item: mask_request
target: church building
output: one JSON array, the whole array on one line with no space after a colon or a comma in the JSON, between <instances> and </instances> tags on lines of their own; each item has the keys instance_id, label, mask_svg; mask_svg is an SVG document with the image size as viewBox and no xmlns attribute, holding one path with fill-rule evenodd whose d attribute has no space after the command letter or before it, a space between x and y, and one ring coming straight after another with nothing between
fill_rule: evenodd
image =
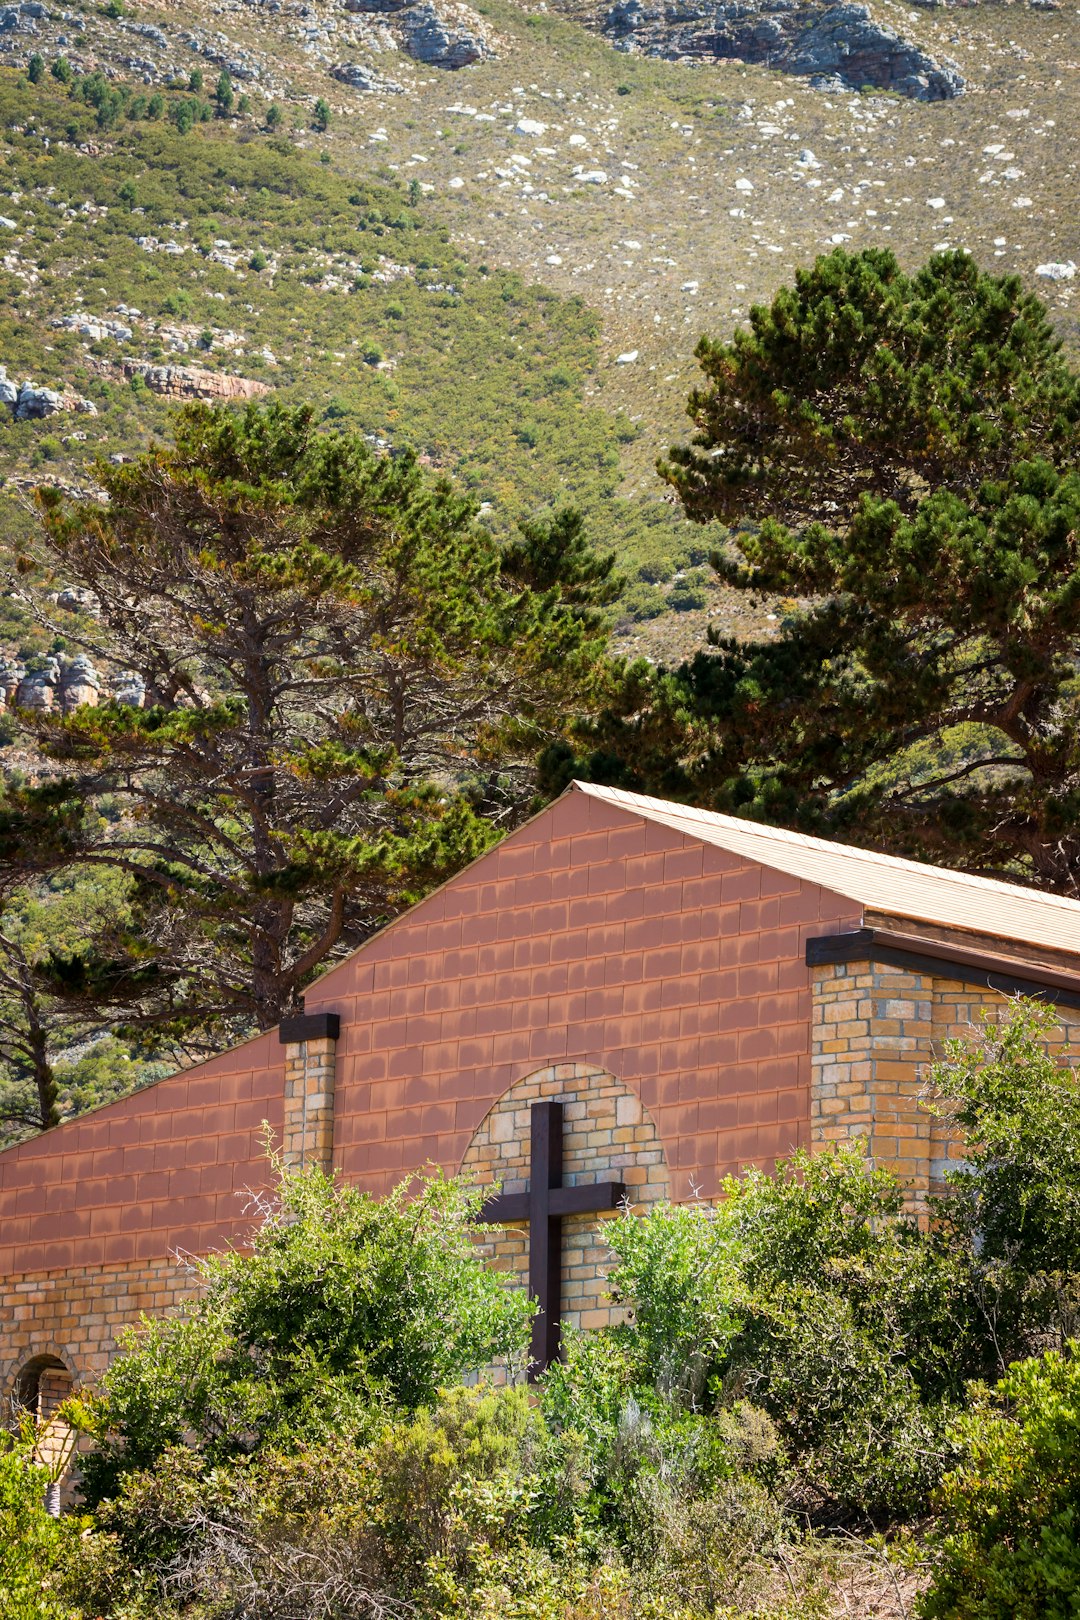
<instances>
[{"instance_id":1,"label":"church building","mask_svg":"<svg viewBox=\"0 0 1080 1620\"><path fill-rule=\"evenodd\" d=\"M1070 1057L1080 1044L1080 903L615 790L578 785L331 970L308 990L304 1012L245 1044L0 1153L0 1398L14 1393L46 1414L72 1385L93 1385L105 1368L123 1326L175 1307L198 1283L189 1258L242 1242L250 1228L248 1191L268 1185L263 1126L268 1124L290 1165L317 1164L376 1194L430 1164L493 1188L484 1210L492 1255L542 1299L533 1344L538 1365L557 1352L559 1319L589 1326L609 1321L602 1222L625 1198L641 1210L662 1199L716 1198L725 1174L852 1138L900 1175L919 1210L956 1151L941 1120L921 1105L927 1067L944 1038L972 1030L983 1012L1023 993L1057 1007L1057 1048Z\"/></svg>"}]
</instances>

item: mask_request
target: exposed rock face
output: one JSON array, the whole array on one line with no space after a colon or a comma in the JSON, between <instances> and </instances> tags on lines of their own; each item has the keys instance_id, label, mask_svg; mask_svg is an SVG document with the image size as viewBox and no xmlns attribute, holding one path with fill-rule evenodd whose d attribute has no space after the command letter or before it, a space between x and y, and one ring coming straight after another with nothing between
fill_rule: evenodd
<instances>
[{"instance_id":1,"label":"exposed rock face","mask_svg":"<svg viewBox=\"0 0 1080 1620\"><path fill-rule=\"evenodd\" d=\"M344 0L350 12L382 16L392 25L393 37L407 54L418 62L450 70L456 70L496 55L493 39L478 13L456 0L424 0L419 4L410 4L408 0ZM373 87L359 82L358 88L395 89L399 87L376 83ZM341 78L344 72L355 69L333 69L335 77Z\"/></svg>"},{"instance_id":2,"label":"exposed rock face","mask_svg":"<svg viewBox=\"0 0 1080 1620\"><path fill-rule=\"evenodd\" d=\"M494 55L485 36L478 27L457 25L428 2L413 7L402 13L399 19L404 35L404 47L410 56L423 64L456 70Z\"/></svg>"},{"instance_id":3,"label":"exposed rock face","mask_svg":"<svg viewBox=\"0 0 1080 1620\"><path fill-rule=\"evenodd\" d=\"M599 19L601 31L621 49L669 58L734 58L768 65L801 75L838 81L852 90L870 86L924 101L949 99L963 93L964 82L956 65L935 59L888 26L875 20L866 5L845 2L824 8L791 0L675 0L668 5L650 5L638 0L620 0Z\"/></svg>"},{"instance_id":4,"label":"exposed rock face","mask_svg":"<svg viewBox=\"0 0 1080 1620\"><path fill-rule=\"evenodd\" d=\"M125 361L122 368L125 376L141 375L147 385L152 391L170 398L234 401L249 400L269 393L268 384L223 372L178 366L161 366L139 361Z\"/></svg>"},{"instance_id":5,"label":"exposed rock face","mask_svg":"<svg viewBox=\"0 0 1080 1620\"><path fill-rule=\"evenodd\" d=\"M18 659L0 657L0 711L6 707L19 707L35 713L70 712L82 706L97 706L102 700L102 689L107 687L107 700L138 708L144 707L146 696L145 680L137 671L121 670L104 679L88 654L79 654L71 659L48 658L42 661L42 667L28 672L25 665Z\"/></svg>"}]
</instances>

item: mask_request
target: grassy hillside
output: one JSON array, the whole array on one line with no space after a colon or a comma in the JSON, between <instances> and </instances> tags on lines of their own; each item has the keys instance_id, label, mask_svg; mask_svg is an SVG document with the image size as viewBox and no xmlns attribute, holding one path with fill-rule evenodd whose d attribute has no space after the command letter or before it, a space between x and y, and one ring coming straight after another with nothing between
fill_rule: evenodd
<instances>
[{"instance_id":1,"label":"grassy hillside","mask_svg":"<svg viewBox=\"0 0 1080 1620\"><path fill-rule=\"evenodd\" d=\"M383 440L410 443L472 487L498 525L555 498L584 506L598 541L617 547L627 578L625 646L668 655L700 640L708 616L731 628L769 629L768 613L721 591L700 568L705 537L680 522L654 477L655 456L683 432L682 409L700 332L729 332L801 264L836 243L890 245L910 264L944 243L969 247L987 267L1017 270L1050 301L1066 343L1078 348L1077 279L1055 282L1037 276L1040 264L1077 258L1079 27L1077 11L994 5L921 9L881 0L876 14L934 53L960 61L968 93L936 105L818 89L802 78L730 62L688 65L620 54L572 15L496 0L475 7L496 56L453 73L407 59L378 21L323 0L273 13L240 0L190 3L74 8L27 39L49 68L65 49L85 72L70 88L0 68L7 227L0 227L3 300L0 357L11 375L75 387L99 405L100 417L0 427L0 461L17 476L74 467L87 448L127 451L164 418L164 404L121 377L123 358L213 365L316 400ZM211 99L220 59L241 63L232 113L180 134L167 120L170 106ZM78 310L131 325L131 342L89 342L49 324ZM361 61L407 93L364 92L339 82L332 67ZM112 76L96 107L82 99L94 66ZM311 129L317 97L329 101L329 129ZM168 328L183 334L193 353L170 356ZM133 246L140 235L183 249L172 253ZM284 116L277 136L263 128L272 102ZM144 117L153 93L165 101L161 120ZM206 79L198 95L186 86L192 70Z\"/></svg>"}]
</instances>

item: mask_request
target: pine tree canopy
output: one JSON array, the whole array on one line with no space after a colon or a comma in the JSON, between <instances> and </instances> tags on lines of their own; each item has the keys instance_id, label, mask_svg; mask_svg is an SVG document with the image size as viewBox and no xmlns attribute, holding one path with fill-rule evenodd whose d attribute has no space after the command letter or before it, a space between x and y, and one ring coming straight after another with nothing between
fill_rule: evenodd
<instances>
[{"instance_id":1,"label":"pine tree canopy","mask_svg":"<svg viewBox=\"0 0 1080 1620\"><path fill-rule=\"evenodd\" d=\"M560 734L568 707L584 706L605 639L597 608L610 594L610 564L592 557L573 514L538 521L505 549L446 480L427 476L410 455L377 457L360 436L316 430L309 408L251 407L242 412L199 405L179 412L171 446L155 445L130 464L97 468L106 499L69 506L56 491L41 492L45 561L97 595L101 613L82 642L95 657L139 673L146 685L145 707L115 703L21 720L64 773L61 782L11 793L0 817L0 858L9 874L71 861L116 867L133 881L130 952L157 967L154 1014L174 1035L197 1029L216 1041L242 1028L269 1027L295 1006L313 973L481 851L528 809L534 793L536 749Z\"/></svg>"},{"instance_id":2,"label":"pine tree canopy","mask_svg":"<svg viewBox=\"0 0 1080 1620\"><path fill-rule=\"evenodd\" d=\"M780 633L748 644L711 632L710 644L677 669L630 668L616 703L598 725L585 727L584 759L557 744L544 762L552 787L573 771L704 805L971 870L1080 895L1080 473L1080 379L1062 355L1043 306L1016 278L986 275L963 253L940 254L909 277L890 254L877 249L822 257L727 345L704 340L697 353L707 382L688 401L697 434L659 467L693 520L715 526L714 565L728 584L784 603Z\"/></svg>"}]
</instances>

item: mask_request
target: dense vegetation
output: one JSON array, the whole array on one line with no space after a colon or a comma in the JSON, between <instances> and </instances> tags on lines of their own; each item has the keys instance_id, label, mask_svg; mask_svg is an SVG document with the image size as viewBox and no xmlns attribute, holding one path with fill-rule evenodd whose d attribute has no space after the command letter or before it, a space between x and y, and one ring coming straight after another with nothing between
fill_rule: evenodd
<instances>
[{"instance_id":1,"label":"dense vegetation","mask_svg":"<svg viewBox=\"0 0 1080 1620\"><path fill-rule=\"evenodd\" d=\"M975 1042L953 1042L933 1076L945 1106L977 1133L928 1230L903 1212L899 1186L849 1149L730 1181L723 1202L625 1213L607 1225L613 1296L628 1308L623 1324L576 1336L531 1396L522 1383L529 1327L527 1301L487 1268L469 1239L477 1195L435 1177L378 1202L309 1171L282 1178L276 1202L263 1208L250 1255L226 1254L204 1262L204 1293L183 1314L134 1329L99 1394L67 1409L93 1442L82 1463L87 1515L82 1538L49 1537L8 1452L0 1487L28 1527L0 1570L17 1593L35 1571L46 1595L41 1618L108 1615L118 1620L369 1620L410 1614L425 1620L601 1620L791 1620L830 1613L830 1594L853 1556L878 1561L886 1578L925 1587L918 1611L933 1620L1071 1616L1080 1597L1076 1324L1080 1261L1075 1165L1080 1161L1080 1088L1045 1052L1046 1011L1019 1008ZM494 1362L512 1375L502 1388L470 1381Z\"/></svg>"},{"instance_id":2,"label":"dense vegetation","mask_svg":"<svg viewBox=\"0 0 1080 1620\"><path fill-rule=\"evenodd\" d=\"M728 344L704 340L697 351L706 381L688 401L696 436L659 467L691 518L716 534L715 568L734 587L786 596L790 609L774 642L713 636L709 648L671 671L637 666L579 770L669 796L1074 894L1080 892L1076 667L1080 651L1080 378L1063 357L1043 306L1015 277L991 276L962 253L942 253L909 277L890 252L837 250L801 273ZM553 760L555 778L575 767Z\"/></svg>"}]
</instances>

